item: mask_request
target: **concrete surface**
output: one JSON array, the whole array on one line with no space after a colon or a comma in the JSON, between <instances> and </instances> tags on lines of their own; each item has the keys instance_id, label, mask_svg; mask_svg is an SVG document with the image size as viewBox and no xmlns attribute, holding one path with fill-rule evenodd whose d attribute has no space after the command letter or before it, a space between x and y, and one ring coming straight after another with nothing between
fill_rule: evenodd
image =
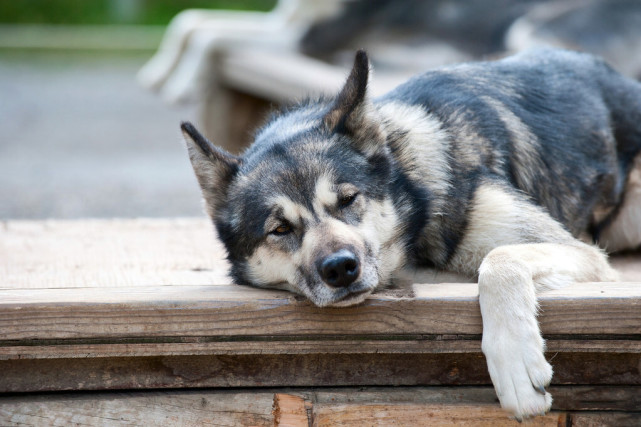
<instances>
[{"instance_id":1,"label":"concrete surface","mask_svg":"<svg viewBox=\"0 0 641 427\"><path fill-rule=\"evenodd\" d=\"M125 56L112 54L48 53L21 54L0 52L0 219L78 218L83 217L193 216L202 215L200 195L183 146L179 126L180 120L196 120L196 110L192 107L170 108L154 95L141 89L135 81L135 74L146 59L146 55Z\"/></svg>"}]
</instances>

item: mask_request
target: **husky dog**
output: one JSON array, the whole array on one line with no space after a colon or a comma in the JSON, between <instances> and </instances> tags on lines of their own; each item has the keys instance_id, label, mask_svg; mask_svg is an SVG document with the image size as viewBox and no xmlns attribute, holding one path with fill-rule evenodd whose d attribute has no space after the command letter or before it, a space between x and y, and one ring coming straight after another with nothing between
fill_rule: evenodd
<instances>
[{"instance_id":1,"label":"husky dog","mask_svg":"<svg viewBox=\"0 0 641 427\"><path fill-rule=\"evenodd\" d=\"M369 63L366 53L360 50L345 85L336 97L305 102L275 117L257 133L255 143L239 158L212 145L189 123L182 123L189 154L209 212L228 253L232 276L238 284L284 289L303 295L318 306L345 306L361 303L375 289L389 283L396 271L406 264L425 265L477 277L483 324L482 348L501 406L520 420L549 410L553 399L545 390L553 373L544 356L544 344L537 321L537 293L576 281L614 281L617 277L601 248L612 251L639 246L641 237L641 84L612 71L604 62L589 55L560 50L543 49L524 53L498 61L457 65L417 76L380 98L370 99L367 93Z\"/></svg>"}]
</instances>

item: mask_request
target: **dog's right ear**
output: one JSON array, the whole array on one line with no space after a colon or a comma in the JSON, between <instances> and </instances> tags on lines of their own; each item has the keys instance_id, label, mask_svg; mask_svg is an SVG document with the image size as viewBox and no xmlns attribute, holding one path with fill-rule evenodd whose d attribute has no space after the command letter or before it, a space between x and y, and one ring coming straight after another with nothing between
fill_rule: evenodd
<instances>
[{"instance_id":1,"label":"dog's right ear","mask_svg":"<svg viewBox=\"0 0 641 427\"><path fill-rule=\"evenodd\" d=\"M366 99L370 65L369 60L365 51L359 50L356 54L353 67L342 89L333 104L329 112L324 116L323 120L326 128L335 132L346 133L351 133L358 132L365 118L366 108Z\"/></svg>"},{"instance_id":2,"label":"dog's right ear","mask_svg":"<svg viewBox=\"0 0 641 427\"><path fill-rule=\"evenodd\" d=\"M209 215L213 218L215 213L226 199L228 188L241 163L241 159L215 146L209 141L189 122L182 122L181 127L186 143L190 160L204 197Z\"/></svg>"},{"instance_id":3,"label":"dog's right ear","mask_svg":"<svg viewBox=\"0 0 641 427\"><path fill-rule=\"evenodd\" d=\"M385 144L386 139L381 126L381 121L368 97L367 91L370 71L370 65L368 57L365 51L359 50L355 56L353 67L343 87L328 111L322 119L326 129L332 132L348 135L356 148L366 153L373 153Z\"/></svg>"}]
</instances>

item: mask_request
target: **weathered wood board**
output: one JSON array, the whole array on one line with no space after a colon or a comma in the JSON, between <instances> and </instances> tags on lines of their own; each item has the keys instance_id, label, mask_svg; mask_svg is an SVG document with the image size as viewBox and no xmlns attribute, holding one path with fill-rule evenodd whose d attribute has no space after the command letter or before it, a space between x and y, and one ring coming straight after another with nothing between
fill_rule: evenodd
<instances>
[{"instance_id":1,"label":"weathered wood board","mask_svg":"<svg viewBox=\"0 0 641 427\"><path fill-rule=\"evenodd\" d=\"M129 220L37 221L0 221L0 289L49 289L117 287L128 289L143 286L155 286L210 285L231 283L226 274L227 265L222 247L214 237L213 226L205 218L161 220L149 219Z\"/></svg>"},{"instance_id":2,"label":"weathered wood board","mask_svg":"<svg viewBox=\"0 0 641 427\"><path fill-rule=\"evenodd\" d=\"M490 380L483 355L479 352L465 353L409 354L405 353L345 354L322 353L318 354L271 354L267 349L265 354L243 355L201 355L183 356L55 358L39 359L12 359L0 361L0 392L142 389L213 387L357 386L490 385ZM552 384L585 384L611 386L624 385L641 386L641 353L596 353L548 352L547 356L556 371Z\"/></svg>"}]
</instances>

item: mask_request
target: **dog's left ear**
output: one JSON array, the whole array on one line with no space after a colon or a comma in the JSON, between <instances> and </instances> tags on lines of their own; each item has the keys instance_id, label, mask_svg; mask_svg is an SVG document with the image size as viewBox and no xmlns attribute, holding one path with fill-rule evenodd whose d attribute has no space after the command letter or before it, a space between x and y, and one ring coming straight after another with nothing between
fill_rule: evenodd
<instances>
[{"instance_id":1,"label":"dog's left ear","mask_svg":"<svg viewBox=\"0 0 641 427\"><path fill-rule=\"evenodd\" d=\"M364 50L359 50L356 54L353 67L346 82L330 109L323 118L324 124L329 131L351 136L358 148L367 151L375 150L382 138L380 124L375 115L373 107L367 96L367 89L369 77L370 65L368 57Z\"/></svg>"},{"instance_id":2,"label":"dog's left ear","mask_svg":"<svg viewBox=\"0 0 641 427\"><path fill-rule=\"evenodd\" d=\"M186 143L190 160L204 197L208 214L213 218L227 200L227 190L241 163L242 159L227 152L215 146L210 142L189 122L182 122L181 127Z\"/></svg>"}]
</instances>

